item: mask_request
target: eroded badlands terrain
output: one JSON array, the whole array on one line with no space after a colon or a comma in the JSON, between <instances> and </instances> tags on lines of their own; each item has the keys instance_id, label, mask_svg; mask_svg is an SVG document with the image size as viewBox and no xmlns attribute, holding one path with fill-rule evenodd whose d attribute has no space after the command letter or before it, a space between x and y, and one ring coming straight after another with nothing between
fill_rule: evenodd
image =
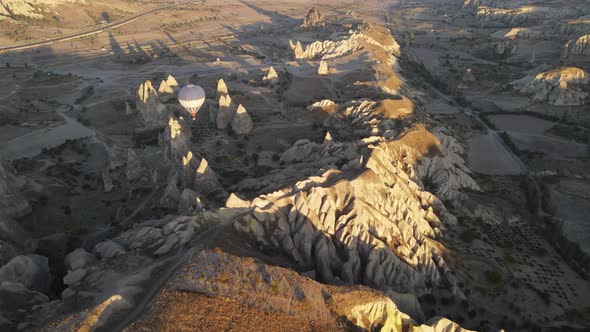
<instances>
[{"instance_id":1,"label":"eroded badlands terrain","mask_svg":"<svg viewBox=\"0 0 590 332\"><path fill-rule=\"evenodd\" d=\"M314 5L311 1L158 1L44 2L2 1L1 16L0 123L0 324L4 330L93 331L287 331L487 331L586 330L590 327L589 238L590 66L590 6L583 1L329 1ZM208 98L194 121L178 103L178 88L190 83L202 86Z\"/></svg>"}]
</instances>

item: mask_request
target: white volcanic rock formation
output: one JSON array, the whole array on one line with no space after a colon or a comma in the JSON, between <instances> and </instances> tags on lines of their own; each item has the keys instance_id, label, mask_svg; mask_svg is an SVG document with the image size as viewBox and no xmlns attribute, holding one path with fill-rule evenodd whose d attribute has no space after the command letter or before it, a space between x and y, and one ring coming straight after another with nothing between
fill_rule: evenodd
<instances>
[{"instance_id":1,"label":"white volcanic rock formation","mask_svg":"<svg viewBox=\"0 0 590 332\"><path fill-rule=\"evenodd\" d=\"M317 41L309 45L303 51L303 48L299 48L300 43L294 45L292 44L295 59L326 59L335 58L350 53L359 49L362 47L356 38L346 38L334 41L330 40L322 41Z\"/></svg>"},{"instance_id":2,"label":"white volcanic rock formation","mask_svg":"<svg viewBox=\"0 0 590 332\"><path fill-rule=\"evenodd\" d=\"M530 74L522 79L512 82L515 90L525 94L531 95L534 102L547 102L554 105L560 106L564 106L568 105L572 106L585 104L588 102L590 78L584 70L574 67L564 67L548 71Z\"/></svg>"},{"instance_id":3,"label":"white volcanic rock formation","mask_svg":"<svg viewBox=\"0 0 590 332\"><path fill-rule=\"evenodd\" d=\"M216 120L216 124L218 129L225 129L231 122L237 110L235 106L232 101L231 97L228 95L222 95L219 100L219 109L217 113Z\"/></svg>"},{"instance_id":4,"label":"white volcanic rock formation","mask_svg":"<svg viewBox=\"0 0 590 332\"><path fill-rule=\"evenodd\" d=\"M18 190L15 183L16 175L9 171L0 158L0 213L3 213L11 217L17 218L25 215L31 211L31 207Z\"/></svg>"},{"instance_id":5,"label":"white volcanic rock formation","mask_svg":"<svg viewBox=\"0 0 590 332\"><path fill-rule=\"evenodd\" d=\"M177 118L171 116L168 121L168 125L165 128L165 130L160 140L162 145L164 160L170 161L174 161L174 165L178 165L182 159L188 152L190 149L192 135L192 131L188 123L183 117Z\"/></svg>"},{"instance_id":6,"label":"white volcanic rock formation","mask_svg":"<svg viewBox=\"0 0 590 332\"><path fill-rule=\"evenodd\" d=\"M321 110L330 113L337 111L339 107L335 102L325 99L327 100L322 100L311 105L307 107L307 111Z\"/></svg>"},{"instance_id":7,"label":"white volcanic rock formation","mask_svg":"<svg viewBox=\"0 0 590 332\"><path fill-rule=\"evenodd\" d=\"M167 81L163 80L162 80L159 87L157 92L161 102L165 103L166 102L173 98L174 96L175 90L174 92L173 88L168 85Z\"/></svg>"},{"instance_id":8,"label":"white volcanic rock formation","mask_svg":"<svg viewBox=\"0 0 590 332\"><path fill-rule=\"evenodd\" d=\"M424 294L431 285L450 284L457 297L462 296L434 242L446 225L457 223L456 218L448 212L441 200L459 201L463 190L480 190L462 159L463 147L439 125L413 125L403 134L398 131L399 123L414 113L414 105L406 96L396 100L374 101L354 101L341 105L325 100L310 106L307 110L331 113L326 125L337 127L347 124L359 132L390 137L373 136L354 142L335 142L328 140L321 144L305 140L298 141L280 155L281 167L257 179L246 179L235 185L232 191L256 192L260 194L252 202L254 224L248 219L242 227L237 227L256 237L259 243L267 243L280 249L298 263L301 270L315 272L319 280L330 282L364 283L378 289L408 294ZM382 41L376 44L393 57L383 66L393 66L396 43L389 43L371 33L370 39ZM290 189L279 184L286 182L296 182ZM260 224L264 231L254 231L252 225ZM426 190L425 182L436 196Z\"/></svg>"},{"instance_id":9,"label":"white volcanic rock formation","mask_svg":"<svg viewBox=\"0 0 590 332\"><path fill-rule=\"evenodd\" d=\"M137 107L140 121L145 127L152 128L162 126L165 124L169 114L166 106L161 103L158 93L153 86L151 81L149 80L141 84L137 92Z\"/></svg>"},{"instance_id":10,"label":"white volcanic rock formation","mask_svg":"<svg viewBox=\"0 0 590 332\"><path fill-rule=\"evenodd\" d=\"M292 50L293 50L295 60L296 59L304 59L306 56L302 46L300 42L298 41L294 44L290 39L289 43Z\"/></svg>"},{"instance_id":11,"label":"white volcanic rock formation","mask_svg":"<svg viewBox=\"0 0 590 332\"><path fill-rule=\"evenodd\" d=\"M304 50L299 41L298 43L289 42L291 49L293 50L295 59L321 59L325 60L342 56L363 48L364 43L375 45L381 47L391 54L398 55L400 51L399 45L389 33L385 33L382 28L372 25L367 24L357 30L341 36L333 40L317 41L309 44Z\"/></svg>"},{"instance_id":12,"label":"white volcanic rock formation","mask_svg":"<svg viewBox=\"0 0 590 332\"><path fill-rule=\"evenodd\" d=\"M223 79L219 79L221 80L218 80L216 92L217 98L219 98L221 97L229 94L228 88L224 80Z\"/></svg>"},{"instance_id":13,"label":"white volcanic rock formation","mask_svg":"<svg viewBox=\"0 0 590 332\"><path fill-rule=\"evenodd\" d=\"M182 117L178 118L170 117L169 123L160 139L164 159L171 167L166 188L160 199L160 207L172 210L178 209L179 213L186 214L199 212L202 207L201 198L206 199L225 198L227 194L219 182L216 175L205 159L198 161L190 149L190 143L192 135L191 129ZM247 129L243 114L240 112L240 120L231 123L234 129Z\"/></svg>"},{"instance_id":14,"label":"white volcanic rock formation","mask_svg":"<svg viewBox=\"0 0 590 332\"><path fill-rule=\"evenodd\" d=\"M240 135L248 134L253 128L253 122L250 116L244 107L240 104L237 108L236 114L234 116L231 122L231 127L234 132Z\"/></svg>"},{"instance_id":15,"label":"white volcanic rock formation","mask_svg":"<svg viewBox=\"0 0 590 332\"><path fill-rule=\"evenodd\" d=\"M323 17L320 12L316 7L312 7L308 12L305 18L302 26L305 27L321 27L325 26L325 23Z\"/></svg>"},{"instance_id":16,"label":"white volcanic rock formation","mask_svg":"<svg viewBox=\"0 0 590 332\"><path fill-rule=\"evenodd\" d=\"M179 85L175 78L171 75L169 75L166 80L166 82L167 86L171 88L174 92L177 92L179 88Z\"/></svg>"},{"instance_id":17,"label":"white volcanic rock formation","mask_svg":"<svg viewBox=\"0 0 590 332\"><path fill-rule=\"evenodd\" d=\"M570 43L569 48L569 52L570 54L579 55L589 55L590 57L590 34L579 37L575 42Z\"/></svg>"},{"instance_id":18,"label":"white volcanic rock formation","mask_svg":"<svg viewBox=\"0 0 590 332\"><path fill-rule=\"evenodd\" d=\"M277 84L279 81L279 77L274 67L272 66L271 66L268 71L267 75L264 76L262 80L266 83L272 85Z\"/></svg>"},{"instance_id":19,"label":"white volcanic rock formation","mask_svg":"<svg viewBox=\"0 0 590 332\"><path fill-rule=\"evenodd\" d=\"M194 181L194 187L197 192L203 197L211 199L217 197L224 201L228 194L220 183L215 172L211 169L207 160L203 158L200 162L195 174Z\"/></svg>"},{"instance_id":20,"label":"white volcanic rock formation","mask_svg":"<svg viewBox=\"0 0 590 332\"><path fill-rule=\"evenodd\" d=\"M254 212L252 216L265 228L264 236L259 241L277 246L299 263L302 270L316 270L321 280L332 282L339 280L352 283L361 282L380 289L390 289L398 292L420 294L426 291L426 284L439 284L444 279L453 283L444 262L428 240L436 237L445 223L455 223L456 219L447 211L439 199L423 189L420 178L429 179L436 184L438 193L445 198L458 197L458 191L464 189L480 190L470 176L459 155L462 151L456 140L452 140L441 132L440 150L446 148L445 153L428 157L399 142L383 142L361 148L355 144L329 142L322 144L306 141L296 142L293 147L282 154L281 161L288 165L282 173L283 177L296 169L305 170L296 165L324 165L322 169L328 169L331 163L346 161L341 170L366 170L349 180L343 172L331 170L296 183L293 190L281 190L260 196L253 201ZM263 187L262 191L272 191L273 174L242 186L254 183ZM455 170L455 163L462 165L463 169ZM424 165L418 165L417 160L421 160Z\"/></svg>"},{"instance_id":21,"label":"white volcanic rock formation","mask_svg":"<svg viewBox=\"0 0 590 332\"><path fill-rule=\"evenodd\" d=\"M52 7L62 4L71 3L77 3L84 4L86 0L4 0L0 2L0 20L9 17L17 19L20 17L25 17L35 19L42 19L48 15L53 15Z\"/></svg>"},{"instance_id":22,"label":"white volcanic rock formation","mask_svg":"<svg viewBox=\"0 0 590 332\"><path fill-rule=\"evenodd\" d=\"M326 61L322 60L320 63L318 70L318 75L327 75L330 73L329 70L328 65Z\"/></svg>"}]
</instances>

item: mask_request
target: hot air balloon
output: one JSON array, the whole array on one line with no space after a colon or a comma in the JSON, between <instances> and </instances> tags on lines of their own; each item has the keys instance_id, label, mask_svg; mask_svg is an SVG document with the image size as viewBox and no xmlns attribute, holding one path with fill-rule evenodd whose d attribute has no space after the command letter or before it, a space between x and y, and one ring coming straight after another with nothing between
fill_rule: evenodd
<instances>
[{"instance_id":1,"label":"hot air balloon","mask_svg":"<svg viewBox=\"0 0 590 332\"><path fill-rule=\"evenodd\" d=\"M205 102L205 91L200 86L189 84L180 89L178 96L179 103L190 113L193 120L194 120L199 110Z\"/></svg>"}]
</instances>

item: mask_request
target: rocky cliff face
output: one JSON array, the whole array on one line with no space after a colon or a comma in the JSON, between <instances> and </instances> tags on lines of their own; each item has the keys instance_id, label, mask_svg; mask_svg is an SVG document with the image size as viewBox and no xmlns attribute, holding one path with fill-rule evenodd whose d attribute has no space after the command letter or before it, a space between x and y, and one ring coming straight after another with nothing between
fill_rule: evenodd
<instances>
[{"instance_id":1,"label":"rocky cliff face","mask_svg":"<svg viewBox=\"0 0 590 332\"><path fill-rule=\"evenodd\" d=\"M85 0L2 0L0 3L0 20L8 17L16 19L23 17L37 19L41 19L51 13L51 7L62 4L69 3L85 3Z\"/></svg>"},{"instance_id":2,"label":"rocky cliff face","mask_svg":"<svg viewBox=\"0 0 590 332\"><path fill-rule=\"evenodd\" d=\"M365 25L357 30L340 36L333 40L317 41L310 44L304 49L299 42L294 43L290 41L290 45L295 59L320 59L324 60L339 57L362 48L363 42L383 48L390 54L399 54L400 49L399 46L389 33L384 33L383 29L379 27L371 25Z\"/></svg>"},{"instance_id":3,"label":"rocky cliff face","mask_svg":"<svg viewBox=\"0 0 590 332\"><path fill-rule=\"evenodd\" d=\"M579 55L590 55L590 35L585 35L580 37L574 42L569 44L569 52L570 54Z\"/></svg>"},{"instance_id":4,"label":"rocky cliff face","mask_svg":"<svg viewBox=\"0 0 590 332\"><path fill-rule=\"evenodd\" d=\"M584 70L573 67L565 67L547 71L545 71L531 74L522 79L512 82L515 90L532 96L533 100L537 102L547 102L551 104L559 106L576 105L582 105L587 103L589 94L588 85L590 81L588 74Z\"/></svg>"},{"instance_id":5,"label":"rocky cliff face","mask_svg":"<svg viewBox=\"0 0 590 332\"><path fill-rule=\"evenodd\" d=\"M363 283L379 289L412 294L423 294L433 285L455 284L440 253L432 244L445 226L457 222L438 198L426 190L423 183L427 181L432 184L432 190L442 199L458 198L462 189L479 190L478 185L471 178L463 160L461 145L442 128L434 123L430 126L411 126L401 133L398 125L414 111L414 105L408 98L397 101L354 101L341 105L328 101L319 102L308 108L309 112L329 111L332 115L326 126L348 125L369 136L359 141L341 142L327 139L322 144L301 139L280 155L281 167L258 179L245 179L233 187L233 191L260 192L248 205L252 212L243 225L237 228L254 236L259 243L279 248L296 262L301 270L311 270L321 281L332 282ZM391 57L381 60L389 66L395 63L396 44L383 44L375 42L374 46ZM292 188L282 189L280 182L298 180ZM320 53L331 57L333 48L318 48L329 52ZM365 40L358 37L352 37L346 40ZM234 204L228 202L228 208L235 208ZM452 286L457 295L461 296L460 292ZM376 70L386 70L384 65ZM320 45L334 45L325 42Z\"/></svg>"},{"instance_id":6,"label":"rocky cliff face","mask_svg":"<svg viewBox=\"0 0 590 332\"><path fill-rule=\"evenodd\" d=\"M160 127L164 125L168 119L169 112L168 111L166 105L162 104L160 96L157 90L155 89L150 80L148 80L141 84L137 91L136 98L136 103L138 111L139 119L142 125L148 128ZM163 80L160 89L163 96L174 93L171 87Z\"/></svg>"}]
</instances>

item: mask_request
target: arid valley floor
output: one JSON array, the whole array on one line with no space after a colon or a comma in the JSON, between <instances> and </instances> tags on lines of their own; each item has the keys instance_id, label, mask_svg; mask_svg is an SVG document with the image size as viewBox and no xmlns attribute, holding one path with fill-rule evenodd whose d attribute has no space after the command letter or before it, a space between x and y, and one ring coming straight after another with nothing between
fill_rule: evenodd
<instances>
[{"instance_id":1,"label":"arid valley floor","mask_svg":"<svg viewBox=\"0 0 590 332\"><path fill-rule=\"evenodd\" d=\"M589 331L590 323L590 3L583 0L333 0L321 1L295 0L175 0L0 0L0 331L564 331ZM203 87L207 98L194 121L179 103L178 90L189 83Z\"/></svg>"}]
</instances>

